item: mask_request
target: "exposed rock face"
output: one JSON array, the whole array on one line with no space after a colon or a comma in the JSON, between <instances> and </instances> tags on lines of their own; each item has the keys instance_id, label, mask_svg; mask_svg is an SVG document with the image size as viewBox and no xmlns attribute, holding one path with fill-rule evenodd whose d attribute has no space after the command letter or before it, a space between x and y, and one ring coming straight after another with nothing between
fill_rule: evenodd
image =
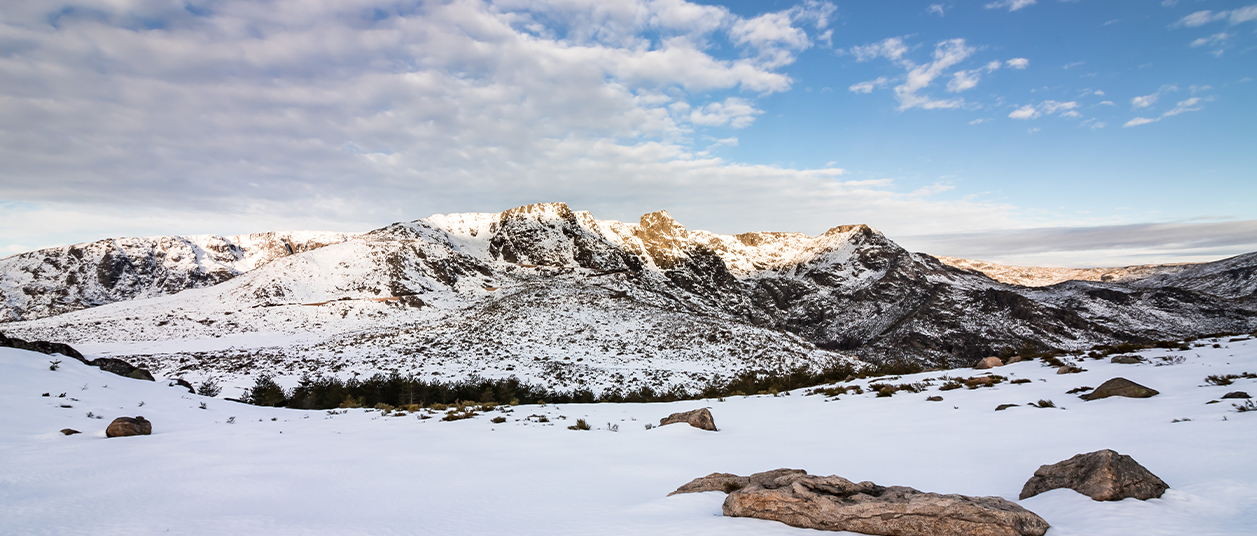
<instances>
[{"instance_id":1,"label":"exposed rock face","mask_svg":"<svg viewBox=\"0 0 1257 536\"><path fill-rule=\"evenodd\" d=\"M1087 401L1100 399L1116 396L1135 398L1148 398L1159 394L1159 391L1146 387L1121 377L1117 377L1106 381L1094 390L1081 396L1082 399Z\"/></svg>"},{"instance_id":2,"label":"exposed rock face","mask_svg":"<svg viewBox=\"0 0 1257 536\"><path fill-rule=\"evenodd\" d=\"M713 418L710 412L707 408L703 408L685 412L675 413L665 418L661 419L660 426L677 423L686 423L691 426L705 430L713 431L717 431Z\"/></svg>"},{"instance_id":3,"label":"exposed rock face","mask_svg":"<svg viewBox=\"0 0 1257 536\"><path fill-rule=\"evenodd\" d=\"M1086 454L1080 454L1059 463L1041 466L1027 482L1018 498L1025 499L1053 489L1068 488L1088 496L1097 501L1116 501L1128 498L1143 500L1160 497L1170 486L1127 455L1122 455L1112 450L1106 449Z\"/></svg>"},{"instance_id":4,"label":"exposed rock face","mask_svg":"<svg viewBox=\"0 0 1257 536\"><path fill-rule=\"evenodd\" d=\"M1232 392L1229 392L1221 397L1224 399L1247 399L1251 398L1247 392L1241 391L1236 391Z\"/></svg>"},{"instance_id":5,"label":"exposed rock face","mask_svg":"<svg viewBox=\"0 0 1257 536\"><path fill-rule=\"evenodd\" d=\"M88 360L79 352L67 344L44 341L36 341L30 342L15 338L9 338L0 332L0 347L8 347L49 354L60 354L77 360L83 363L118 375L136 379L155 381L151 373L146 369L138 368L123 360L112 358L100 358L93 360Z\"/></svg>"},{"instance_id":6,"label":"exposed rock face","mask_svg":"<svg viewBox=\"0 0 1257 536\"><path fill-rule=\"evenodd\" d=\"M120 437L140 435L150 435L152 430L151 422L146 419L142 416L138 416L134 418L128 417L119 417L112 421L106 431L106 437Z\"/></svg>"},{"instance_id":7,"label":"exposed rock face","mask_svg":"<svg viewBox=\"0 0 1257 536\"><path fill-rule=\"evenodd\" d=\"M987 357L977 362L973 368L978 369L988 369L1005 365L998 357L990 356L992 357Z\"/></svg>"},{"instance_id":8,"label":"exposed rock face","mask_svg":"<svg viewBox=\"0 0 1257 536\"><path fill-rule=\"evenodd\" d=\"M900 536L1042 536L1049 527L1048 523L1038 516L1014 503L998 497L972 497L963 495L927 493L901 486L882 487L871 482L854 483L839 476L822 477L797 473L787 473L770 479L758 479L753 474L746 486L730 493L723 505L724 515L734 517L751 517L782 522L795 527L832 531L847 531L873 535Z\"/></svg>"},{"instance_id":9,"label":"exposed rock face","mask_svg":"<svg viewBox=\"0 0 1257 536\"><path fill-rule=\"evenodd\" d=\"M673 491L669 496L678 494L717 491L728 493L744 488L753 483L761 485L782 476L797 475L807 475L805 470L783 468L759 473L744 477L728 473L713 473L704 477L697 478Z\"/></svg>"}]
</instances>

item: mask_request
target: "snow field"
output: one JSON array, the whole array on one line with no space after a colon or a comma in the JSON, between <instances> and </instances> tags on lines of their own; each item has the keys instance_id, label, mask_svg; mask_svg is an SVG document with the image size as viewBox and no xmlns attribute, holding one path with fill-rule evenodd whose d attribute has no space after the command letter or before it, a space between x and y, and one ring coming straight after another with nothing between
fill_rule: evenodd
<instances>
[{"instance_id":1,"label":"snow field","mask_svg":"<svg viewBox=\"0 0 1257 536\"><path fill-rule=\"evenodd\" d=\"M721 517L721 492L665 497L679 485L712 472L749 473L783 467L938 492L1001 496L1013 501L1036 467L1106 447L1130 455L1172 486L1162 499L1100 503L1069 490L1056 490L1019 502L1054 525L1048 535L1241 535L1257 527L1257 466L1252 447L1257 437L1257 412L1237 413L1230 400L1206 404L1235 389L1257 394L1257 381L1243 378L1228 386L1206 385L1205 376L1257 371L1257 340L1222 341L1185 351L1141 351L1151 363L1131 366L1083 359L1084 373L1062 375L1036 361L983 371L955 370L851 382L901 384L935 378L934 385L922 393L840 395L836 401L802 393L659 404L523 405L452 423L355 409L342 414L256 407L189 394L183 389L118 377L63 358L60 370L48 371L51 356L0 348L0 532L7 534L676 534L812 534L774 522ZM1118 375L1161 391L1157 397L1139 400L1116 398L1085 402L1065 392L1080 386L1095 386ZM713 434L680 425L645 429L669 413L710 406L720 431ZM102 431L112 418L141 414L153 422L153 436L105 439ZM940 376L969 377L989 373L1032 382L939 392ZM1182 356L1180 364L1156 366L1162 356ZM580 417L595 430L567 430ZM1027 407L1039 399L1052 400L1058 408ZM66 437L56 431L66 426L85 433ZM1005 402L1021 406L995 412Z\"/></svg>"}]
</instances>

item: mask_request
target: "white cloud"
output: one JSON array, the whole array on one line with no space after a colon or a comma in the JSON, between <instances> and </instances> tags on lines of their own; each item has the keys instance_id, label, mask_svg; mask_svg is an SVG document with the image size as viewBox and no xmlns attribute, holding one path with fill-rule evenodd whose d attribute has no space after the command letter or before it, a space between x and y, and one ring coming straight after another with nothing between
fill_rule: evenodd
<instances>
[{"instance_id":1,"label":"white cloud","mask_svg":"<svg viewBox=\"0 0 1257 536\"><path fill-rule=\"evenodd\" d=\"M1143 96L1137 96L1131 99L1132 109L1148 108L1157 102L1160 96L1168 93L1177 91L1178 87L1174 85L1163 85L1155 93Z\"/></svg>"},{"instance_id":2,"label":"white cloud","mask_svg":"<svg viewBox=\"0 0 1257 536\"><path fill-rule=\"evenodd\" d=\"M900 37L894 37L869 45L851 47L848 52L855 56L857 62L864 62L873 60L879 58L884 58L893 61L898 61L908 52L908 48Z\"/></svg>"},{"instance_id":3,"label":"white cloud","mask_svg":"<svg viewBox=\"0 0 1257 536\"><path fill-rule=\"evenodd\" d=\"M1201 10L1190 14L1182 18L1177 24L1189 27L1198 27L1213 22L1226 19L1230 12L1224 11L1216 13L1210 10Z\"/></svg>"},{"instance_id":4,"label":"white cloud","mask_svg":"<svg viewBox=\"0 0 1257 536\"><path fill-rule=\"evenodd\" d=\"M1123 126L1124 128L1142 125L1160 121L1160 118L1154 118L1136 117L1126 122Z\"/></svg>"},{"instance_id":5,"label":"white cloud","mask_svg":"<svg viewBox=\"0 0 1257 536\"><path fill-rule=\"evenodd\" d=\"M1016 11L1037 3L1037 0L1001 0L985 4L985 9L997 9L1007 7L1011 13L1011 11Z\"/></svg>"},{"instance_id":6,"label":"white cloud","mask_svg":"<svg viewBox=\"0 0 1257 536\"><path fill-rule=\"evenodd\" d=\"M753 123L755 116L764 112L755 108L749 100L735 97L728 97L725 101L709 103L702 107L691 111L690 120L694 125L711 126L723 126L727 125L733 128L744 128Z\"/></svg>"},{"instance_id":7,"label":"white cloud","mask_svg":"<svg viewBox=\"0 0 1257 536\"><path fill-rule=\"evenodd\" d=\"M967 123L970 125L977 125L985 122L989 120L985 118L977 118Z\"/></svg>"},{"instance_id":8,"label":"white cloud","mask_svg":"<svg viewBox=\"0 0 1257 536\"><path fill-rule=\"evenodd\" d=\"M1029 60L1025 58L1014 58L1006 61L1006 65L1011 68L1018 69L1023 69L1028 68Z\"/></svg>"},{"instance_id":9,"label":"white cloud","mask_svg":"<svg viewBox=\"0 0 1257 536\"><path fill-rule=\"evenodd\" d=\"M1231 11L1229 24L1237 24L1250 21L1257 20L1257 4L1255 4Z\"/></svg>"},{"instance_id":10,"label":"white cloud","mask_svg":"<svg viewBox=\"0 0 1257 536\"><path fill-rule=\"evenodd\" d=\"M1178 0L1163 0L1161 3L1162 6L1167 7L1171 7L1175 5L1176 5Z\"/></svg>"},{"instance_id":11,"label":"white cloud","mask_svg":"<svg viewBox=\"0 0 1257 536\"><path fill-rule=\"evenodd\" d=\"M1198 104L1201 102L1201 98L1193 97L1186 100L1178 102L1174 108L1164 113L1162 117L1174 116L1186 112L1202 110L1204 108Z\"/></svg>"},{"instance_id":12,"label":"white cloud","mask_svg":"<svg viewBox=\"0 0 1257 536\"><path fill-rule=\"evenodd\" d=\"M1191 47L1212 46L1224 44L1230 35L1225 32L1221 32L1210 36L1196 39L1190 45Z\"/></svg>"},{"instance_id":13,"label":"white cloud","mask_svg":"<svg viewBox=\"0 0 1257 536\"><path fill-rule=\"evenodd\" d=\"M1096 90L1092 93L1095 95L1100 96L1104 96L1105 94L1105 92L1101 90Z\"/></svg>"},{"instance_id":14,"label":"white cloud","mask_svg":"<svg viewBox=\"0 0 1257 536\"><path fill-rule=\"evenodd\" d=\"M948 92L961 92L976 87L981 78L980 72L976 70L962 71L953 72L952 78L947 85Z\"/></svg>"},{"instance_id":15,"label":"white cloud","mask_svg":"<svg viewBox=\"0 0 1257 536\"><path fill-rule=\"evenodd\" d=\"M862 82L853 85L848 88L851 92L867 94L872 92L874 89L887 86L889 82L889 79L885 77L880 77L874 80Z\"/></svg>"},{"instance_id":16,"label":"white cloud","mask_svg":"<svg viewBox=\"0 0 1257 536\"><path fill-rule=\"evenodd\" d=\"M1027 120L1036 119L1044 115L1058 114L1059 116L1072 118L1082 116L1074 110L1080 106L1076 101L1062 102L1051 100L1041 102L1037 105L1025 105L1018 108L1009 114L1009 118Z\"/></svg>"},{"instance_id":17,"label":"white cloud","mask_svg":"<svg viewBox=\"0 0 1257 536\"><path fill-rule=\"evenodd\" d=\"M927 9L927 13L935 14L941 17L944 16L944 6L941 4L931 4Z\"/></svg>"}]
</instances>

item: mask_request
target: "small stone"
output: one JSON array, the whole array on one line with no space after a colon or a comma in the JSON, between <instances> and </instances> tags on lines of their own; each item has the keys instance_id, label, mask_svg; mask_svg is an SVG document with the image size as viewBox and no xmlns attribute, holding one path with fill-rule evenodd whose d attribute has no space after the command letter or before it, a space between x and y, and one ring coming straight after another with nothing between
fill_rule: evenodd
<instances>
[{"instance_id":1,"label":"small stone","mask_svg":"<svg viewBox=\"0 0 1257 536\"><path fill-rule=\"evenodd\" d=\"M61 430L60 431L60 432L67 436L81 433L82 432L69 428L65 428Z\"/></svg>"},{"instance_id":2,"label":"small stone","mask_svg":"<svg viewBox=\"0 0 1257 536\"><path fill-rule=\"evenodd\" d=\"M944 400L942 396L930 396L925 400L929 401L934 402L940 402Z\"/></svg>"},{"instance_id":3,"label":"small stone","mask_svg":"<svg viewBox=\"0 0 1257 536\"><path fill-rule=\"evenodd\" d=\"M1020 405L1016 404L1002 404L998 406L997 406L995 410L996 411L1002 411L1009 408L1013 407L1017 407Z\"/></svg>"},{"instance_id":4,"label":"small stone","mask_svg":"<svg viewBox=\"0 0 1257 536\"><path fill-rule=\"evenodd\" d=\"M1221 398L1226 399L1249 399L1251 398L1249 394L1243 391L1233 391L1235 392L1230 392L1222 396Z\"/></svg>"},{"instance_id":5,"label":"small stone","mask_svg":"<svg viewBox=\"0 0 1257 536\"><path fill-rule=\"evenodd\" d=\"M1059 374L1063 374L1080 373L1085 370L1075 366L1070 365L1066 365L1059 368L1056 373Z\"/></svg>"},{"instance_id":6,"label":"small stone","mask_svg":"<svg viewBox=\"0 0 1257 536\"><path fill-rule=\"evenodd\" d=\"M140 416L134 418L128 417L120 417L113 420L107 428L106 433L107 437L120 437L140 435L150 435L152 428L151 422Z\"/></svg>"},{"instance_id":7,"label":"small stone","mask_svg":"<svg viewBox=\"0 0 1257 536\"><path fill-rule=\"evenodd\" d=\"M676 413L660 420L660 426L677 423L687 423L691 426L705 430L713 431L717 431L713 418L707 407L686 412Z\"/></svg>"},{"instance_id":8,"label":"small stone","mask_svg":"<svg viewBox=\"0 0 1257 536\"><path fill-rule=\"evenodd\" d=\"M1121 377L1109 379L1091 392L1081 396L1082 399L1087 401L1101 399L1115 396L1119 396L1133 398L1147 398L1160 394L1156 390L1146 387Z\"/></svg>"},{"instance_id":9,"label":"small stone","mask_svg":"<svg viewBox=\"0 0 1257 536\"><path fill-rule=\"evenodd\" d=\"M1053 489L1068 488L1088 496L1097 501L1117 501L1127 498L1143 500L1160 497L1170 486L1127 455L1122 455L1109 449L1083 454L1079 454L1067 460L1050 465L1042 465L1027 482L1019 496L1020 501Z\"/></svg>"},{"instance_id":10,"label":"small stone","mask_svg":"<svg viewBox=\"0 0 1257 536\"><path fill-rule=\"evenodd\" d=\"M1005 365L998 357L991 356L980 360L974 365L974 369L988 369Z\"/></svg>"}]
</instances>

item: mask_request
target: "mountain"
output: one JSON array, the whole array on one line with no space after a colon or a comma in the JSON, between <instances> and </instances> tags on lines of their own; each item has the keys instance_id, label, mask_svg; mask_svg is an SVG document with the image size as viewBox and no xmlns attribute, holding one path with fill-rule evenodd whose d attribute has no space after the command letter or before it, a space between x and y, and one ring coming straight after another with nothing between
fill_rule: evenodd
<instances>
[{"instance_id":1,"label":"mountain","mask_svg":"<svg viewBox=\"0 0 1257 536\"><path fill-rule=\"evenodd\" d=\"M950 266L980 272L998 281L1014 285L1033 287L1049 286L1071 280L1086 281L1115 282L1121 283L1134 281L1158 275L1175 273L1192 268L1196 264L1190 263L1139 265L1121 267L1089 268L1031 267L1005 265L978 260L939 256L938 260Z\"/></svg>"},{"instance_id":2,"label":"mountain","mask_svg":"<svg viewBox=\"0 0 1257 536\"><path fill-rule=\"evenodd\" d=\"M902 248L867 225L838 226L816 237L795 233L718 234L688 230L663 211L646 214L635 224L598 219L555 202L492 213L440 215L396 224L305 251L269 257L251 270L221 270L218 284L189 284L173 295L155 278L134 298L50 317L5 323L2 330L21 338L66 341L90 354L122 357L163 375L236 379L266 371L291 379L304 373L350 375L393 371L442 378L514 376L559 388L691 387L738 373L816 368L854 357L871 362L910 361L929 366L967 365L984 356L1021 348L1083 350L1097 344L1183 338L1207 333L1251 331L1257 324L1257 301L1252 292L1253 254L1131 282L1071 281L1044 287L1015 286ZM168 271L165 281L189 281L200 265L186 263Z\"/></svg>"},{"instance_id":3,"label":"mountain","mask_svg":"<svg viewBox=\"0 0 1257 536\"><path fill-rule=\"evenodd\" d=\"M113 302L171 294L187 289L209 286L225 281L280 257L310 251L326 245L345 241L350 235L320 232L288 232L251 234L226 237L208 235L110 239L19 254L0 259L0 291L4 294L0 307L0 321L36 319Z\"/></svg>"}]
</instances>

